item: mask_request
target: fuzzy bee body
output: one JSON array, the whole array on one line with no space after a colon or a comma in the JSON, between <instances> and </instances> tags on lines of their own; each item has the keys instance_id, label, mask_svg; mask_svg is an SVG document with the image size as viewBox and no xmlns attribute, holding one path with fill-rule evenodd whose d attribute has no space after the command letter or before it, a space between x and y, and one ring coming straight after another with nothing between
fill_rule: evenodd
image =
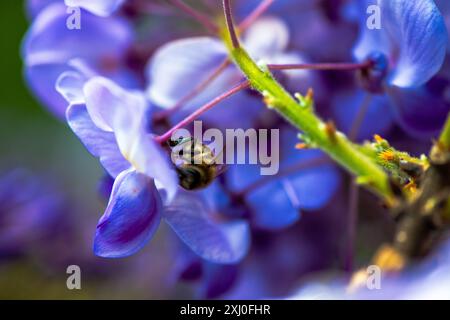
<instances>
[{"instance_id":1,"label":"fuzzy bee body","mask_svg":"<svg viewBox=\"0 0 450 320\"><path fill-rule=\"evenodd\" d=\"M197 190L205 188L210 185L216 176L216 171L213 167L204 165L193 165L187 164L180 167L177 167L177 171L181 187L187 190Z\"/></svg>"},{"instance_id":2,"label":"fuzzy bee body","mask_svg":"<svg viewBox=\"0 0 450 320\"><path fill-rule=\"evenodd\" d=\"M203 189L209 186L219 174L223 172L223 166L217 164L217 158L213 151L208 146L198 142L192 138L180 138L179 140L169 142L173 152L175 152L177 160L176 163L176 169L179 179L179 183L181 187L187 190L192 191Z\"/></svg>"}]
</instances>

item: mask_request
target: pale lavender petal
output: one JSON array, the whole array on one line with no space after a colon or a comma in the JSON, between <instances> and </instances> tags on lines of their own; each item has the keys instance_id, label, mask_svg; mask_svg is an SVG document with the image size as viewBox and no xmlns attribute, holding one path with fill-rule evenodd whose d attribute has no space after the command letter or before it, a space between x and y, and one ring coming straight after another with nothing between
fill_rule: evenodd
<instances>
[{"instance_id":1,"label":"pale lavender petal","mask_svg":"<svg viewBox=\"0 0 450 320\"><path fill-rule=\"evenodd\" d=\"M66 25L67 19L67 7L62 3L54 3L44 8L35 19L24 39L22 50L22 54L25 64L25 75L30 87L36 95L56 116L63 117L67 106L64 100L55 90L55 83L57 79L64 71L71 70L67 65L69 61L75 58L84 60L100 74L115 76L123 68L122 61L134 37L132 29L128 22L118 17L113 17L106 19L95 16L88 12L82 12L81 30L69 30Z\"/></svg>"},{"instance_id":2,"label":"pale lavender petal","mask_svg":"<svg viewBox=\"0 0 450 320\"><path fill-rule=\"evenodd\" d=\"M130 166L129 162L123 157L117 145L115 137L113 133L100 130L92 121L86 109L85 105L71 105L67 111L67 120L70 127L79 138L93 156L98 157L101 163L111 176L115 177L119 175L122 171L127 170Z\"/></svg>"},{"instance_id":3,"label":"pale lavender petal","mask_svg":"<svg viewBox=\"0 0 450 320\"><path fill-rule=\"evenodd\" d=\"M79 7L91 12L96 15L105 17L110 15L120 8L120 7L126 0L100 0L94 1L96 0L65 0L66 5L70 7Z\"/></svg>"},{"instance_id":4,"label":"pale lavender petal","mask_svg":"<svg viewBox=\"0 0 450 320\"><path fill-rule=\"evenodd\" d=\"M82 74L76 71L66 71L57 79L56 84L56 91L62 95L69 104L80 104L85 103L85 97L83 92L83 88L87 80Z\"/></svg>"},{"instance_id":5,"label":"pale lavender petal","mask_svg":"<svg viewBox=\"0 0 450 320\"><path fill-rule=\"evenodd\" d=\"M191 93L200 84L211 76L224 61L228 56L227 51L223 43L217 39L204 37L191 38L173 41L165 45L158 50L150 61L147 70L147 74L149 85L147 92L149 99L158 106L164 108L169 108L173 107L181 100ZM230 66L217 78L209 84L208 88L187 104L186 108L197 107L229 89L238 82L242 76L240 74L234 66Z\"/></svg>"},{"instance_id":6,"label":"pale lavender petal","mask_svg":"<svg viewBox=\"0 0 450 320\"><path fill-rule=\"evenodd\" d=\"M207 209L202 201L190 196L179 195L174 203L167 207L164 213L164 217L167 222L182 240L198 255L204 259L214 263L225 264L233 264L242 260L246 254L249 248L250 238L250 232L248 224L244 221L220 222L213 221Z\"/></svg>"},{"instance_id":7,"label":"pale lavender petal","mask_svg":"<svg viewBox=\"0 0 450 320\"><path fill-rule=\"evenodd\" d=\"M246 48L252 57L259 59L270 59L273 55L278 54L285 50L288 45L290 36L288 26L280 19L272 17L265 17L255 22L247 31L243 39Z\"/></svg>"},{"instance_id":8,"label":"pale lavender petal","mask_svg":"<svg viewBox=\"0 0 450 320\"><path fill-rule=\"evenodd\" d=\"M160 146L154 141L154 137L148 133L148 123L147 118L149 109L148 104L144 97L141 93L127 91L117 85L108 79L96 77L92 79L85 85L84 90L86 97L86 105L93 122L100 128L107 131L113 131L116 138L117 143L122 154L137 171L155 179L166 192L167 202L173 199L178 188L178 179L168 156Z\"/></svg>"},{"instance_id":9,"label":"pale lavender petal","mask_svg":"<svg viewBox=\"0 0 450 320\"><path fill-rule=\"evenodd\" d=\"M169 156L165 152L162 147L155 142L153 136L139 130L134 137L131 137L130 146L130 153L128 154L129 160L137 171L145 174L155 179L158 187L163 192L165 203L169 203L174 199L179 188L179 180Z\"/></svg>"},{"instance_id":10,"label":"pale lavender petal","mask_svg":"<svg viewBox=\"0 0 450 320\"><path fill-rule=\"evenodd\" d=\"M138 92L127 91L119 86L111 80L101 77L94 77L86 83L83 90L86 100L87 109L94 123L103 130L108 131L114 131L122 129L129 130L138 127L145 122L145 118L148 106L143 95Z\"/></svg>"}]
</instances>

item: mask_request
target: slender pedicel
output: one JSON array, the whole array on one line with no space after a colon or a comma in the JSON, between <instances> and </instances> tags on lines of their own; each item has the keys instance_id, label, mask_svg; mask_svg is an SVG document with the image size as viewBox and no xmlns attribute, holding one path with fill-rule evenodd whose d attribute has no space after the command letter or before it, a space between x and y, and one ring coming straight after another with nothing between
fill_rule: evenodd
<instances>
[{"instance_id":1,"label":"slender pedicel","mask_svg":"<svg viewBox=\"0 0 450 320\"><path fill-rule=\"evenodd\" d=\"M274 71L279 70L306 70L339 71L352 71L364 69L369 68L373 65L373 61L369 60L361 63L321 63L313 64L315 63L309 64L268 64L267 66L270 70Z\"/></svg>"},{"instance_id":2,"label":"slender pedicel","mask_svg":"<svg viewBox=\"0 0 450 320\"><path fill-rule=\"evenodd\" d=\"M356 231L358 220L359 210L359 185L354 181L352 181L349 188L349 209L347 225L347 236L345 249L344 270L349 273L353 272L354 264L354 246L356 235ZM372 94L366 94L360 107L358 113L353 121L349 134L349 139L353 141L356 140L368 111L372 98Z\"/></svg>"},{"instance_id":3,"label":"slender pedicel","mask_svg":"<svg viewBox=\"0 0 450 320\"><path fill-rule=\"evenodd\" d=\"M244 31L269 9L269 7L273 4L274 0L263 0L256 9L247 16L239 25L238 29L242 32Z\"/></svg>"},{"instance_id":4,"label":"slender pedicel","mask_svg":"<svg viewBox=\"0 0 450 320\"><path fill-rule=\"evenodd\" d=\"M239 92L240 91L250 87L249 81L245 80L230 90L219 96L215 98L215 99L204 105L180 122L164 134L155 138L156 141L162 144L170 139L175 131L190 124L203 114L208 111L213 107L226 99L231 96Z\"/></svg>"},{"instance_id":5,"label":"slender pedicel","mask_svg":"<svg viewBox=\"0 0 450 320\"><path fill-rule=\"evenodd\" d=\"M362 63L329 63L307 64L288 64L284 65L280 64L272 64L268 65L268 68L273 71L280 70L326 70L347 71L358 70L370 67L372 64L370 60ZM212 72L209 76L171 108L155 114L153 119L156 121L162 120L179 110L190 101L197 96L204 90L232 63L227 57L219 66L217 69Z\"/></svg>"},{"instance_id":6,"label":"slender pedicel","mask_svg":"<svg viewBox=\"0 0 450 320\"><path fill-rule=\"evenodd\" d=\"M212 33L217 34L219 33L219 27L206 16L188 5L181 0L169 0L170 2L182 10L186 13L194 18L205 27Z\"/></svg>"},{"instance_id":7,"label":"slender pedicel","mask_svg":"<svg viewBox=\"0 0 450 320\"><path fill-rule=\"evenodd\" d=\"M349 204L348 225L346 244L345 248L346 250L345 254L344 269L347 272L352 273L354 266L354 247L356 235L356 228L358 220L359 193L359 185L354 181L352 181L349 188Z\"/></svg>"},{"instance_id":8,"label":"slender pedicel","mask_svg":"<svg viewBox=\"0 0 450 320\"><path fill-rule=\"evenodd\" d=\"M162 120L173 114L178 111L182 108L190 101L196 97L212 83L217 77L221 75L224 70L232 63L227 57L207 78L200 83L190 92L179 101L171 108L160 112L154 115L154 120L157 121Z\"/></svg>"},{"instance_id":9,"label":"slender pedicel","mask_svg":"<svg viewBox=\"0 0 450 320\"><path fill-rule=\"evenodd\" d=\"M266 176L260 179L254 183L248 186L244 189L240 191L235 194L237 196L244 196L254 191L275 180L277 180L283 177L286 177L299 172L299 171L314 168L326 164L330 163L329 157L323 156L318 158L312 159L295 164L281 170L278 174L271 176Z\"/></svg>"},{"instance_id":10,"label":"slender pedicel","mask_svg":"<svg viewBox=\"0 0 450 320\"><path fill-rule=\"evenodd\" d=\"M231 9L230 0L223 0L223 5L227 27L233 48L239 48L240 46L239 42L234 25L232 13Z\"/></svg>"}]
</instances>

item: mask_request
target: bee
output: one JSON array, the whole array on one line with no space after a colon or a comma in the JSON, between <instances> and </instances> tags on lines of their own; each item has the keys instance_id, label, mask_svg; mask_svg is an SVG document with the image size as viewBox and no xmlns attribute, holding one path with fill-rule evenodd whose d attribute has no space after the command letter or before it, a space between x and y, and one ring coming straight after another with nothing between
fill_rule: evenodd
<instances>
[{"instance_id":1,"label":"bee","mask_svg":"<svg viewBox=\"0 0 450 320\"><path fill-rule=\"evenodd\" d=\"M178 174L180 186L186 190L191 191L200 190L209 186L214 180L214 179L225 171L225 166L218 163L218 157L210 147L202 143L200 143L191 137L187 138L182 137L177 140L170 140L169 145L172 149L172 159L174 160L177 174Z\"/></svg>"}]
</instances>

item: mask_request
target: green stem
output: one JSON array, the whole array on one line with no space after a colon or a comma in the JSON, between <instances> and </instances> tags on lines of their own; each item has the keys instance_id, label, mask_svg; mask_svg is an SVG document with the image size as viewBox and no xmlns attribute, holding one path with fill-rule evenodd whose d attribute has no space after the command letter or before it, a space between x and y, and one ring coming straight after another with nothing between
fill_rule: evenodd
<instances>
[{"instance_id":1,"label":"green stem","mask_svg":"<svg viewBox=\"0 0 450 320\"><path fill-rule=\"evenodd\" d=\"M311 108L306 108L297 102L277 81L272 75L268 69L264 70L256 64L242 47L233 47L228 35L225 33L224 38L227 45L231 56L235 63L247 77L252 87L264 96L269 106L273 108L288 121L298 129L302 131L313 144L324 151L332 158L352 173L357 176L359 180L365 183L368 187L390 203L392 199L392 193L388 181L388 175L366 155L360 151L358 146L349 141L345 135L339 132L335 132L320 119L315 115Z\"/></svg>"}]
</instances>

